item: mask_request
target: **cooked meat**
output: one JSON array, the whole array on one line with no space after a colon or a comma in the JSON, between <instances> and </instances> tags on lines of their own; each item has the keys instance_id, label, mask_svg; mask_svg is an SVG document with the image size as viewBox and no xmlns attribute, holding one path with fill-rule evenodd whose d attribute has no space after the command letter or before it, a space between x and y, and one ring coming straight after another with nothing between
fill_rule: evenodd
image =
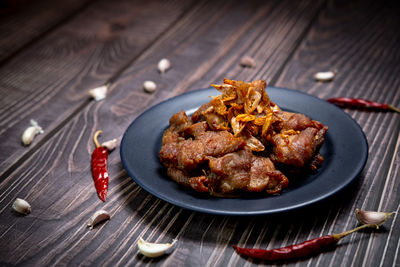
<instances>
[{"instance_id":1,"label":"cooked meat","mask_svg":"<svg viewBox=\"0 0 400 267\"><path fill-rule=\"evenodd\" d=\"M288 130L292 129L298 131L304 130L305 129L311 125L312 120L308 117L303 114L291 113L285 113L285 114L288 118L288 120L283 122L283 130Z\"/></svg>"},{"instance_id":2,"label":"cooked meat","mask_svg":"<svg viewBox=\"0 0 400 267\"><path fill-rule=\"evenodd\" d=\"M203 119L204 119L203 113L207 110L212 107L212 105L209 101L201 106L192 114L191 118L194 123L199 121Z\"/></svg>"},{"instance_id":3,"label":"cooked meat","mask_svg":"<svg viewBox=\"0 0 400 267\"><path fill-rule=\"evenodd\" d=\"M234 153L230 153L218 158L210 158L209 162L210 172L210 182L212 186L214 191L219 192L223 194L231 193L237 190L244 190L246 189L250 179L249 175L249 171L251 167L252 159L252 153L248 150L241 150Z\"/></svg>"},{"instance_id":4,"label":"cooked meat","mask_svg":"<svg viewBox=\"0 0 400 267\"><path fill-rule=\"evenodd\" d=\"M226 131L220 131L216 132L212 131L206 131L194 139L190 139L174 142L164 144L159 154L161 162L167 166L167 167L174 166L179 169L184 170L191 170L197 168L198 165L205 162L208 156L218 157L237 150L243 147L245 143L242 139L235 137L230 133Z\"/></svg>"},{"instance_id":5,"label":"cooked meat","mask_svg":"<svg viewBox=\"0 0 400 267\"><path fill-rule=\"evenodd\" d=\"M250 180L247 189L249 191L260 192L265 191L270 194L276 194L281 192L281 190L287 187L289 181L283 173L278 170L276 170L274 165L270 159L265 157L254 157L250 171Z\"/></svg>"},{"instance_id":6,"label":"cooked meat","mask_svg":"<svg viewBox=\"0 0 400 267\"><path fill-rule=\"evenodd\" d=\"M173 179L177 183L187 187L191 187L195 190L199 192L208 192L208 187L206 184L208 183L208 179L205 175L201 176L192 177L184 172L184 171L171 167L167 169L167 172L168 176Z\"/></svg>"},{"instance_id":7,"label":"cooked meat","mask_svg":"<svg viewBox=\"0 0 400 267\"><path fill-rule=\"evenodd\" d=\"M203 134L209 129L207 123L203 121L204 122L199 122L191 125L185 128L184 131L185 135L187 136L198 137Z\"/></svg>"},{"instance_id":8,"label":"cooked meat","mask_svg":"<svg viewBox=\"0 0 400 267\"><path fill-rule=\"evenodd\" d=\"M315 155L318 154L319 148L323 141L327 128L325 127L319 130L313 127L309 127L301 131L295 132L290 132L286 134L287 131L283 131L274 135L271 140L272 148L273 146L271 157L272 160L277 163L282 163L287 165L301 168L305 166L310 163ZM293 130L287 130L290 131L295 131Z\"/></svg>"},{"instance_id":9,"label":"cooked meat","mask_svg":"<svg viewBox=\"0 0 400 267\"><path fill-rule=\"evenodd\" d=\"M215 195L226 196L242 192L265 192L269 194L277 194L287 187L289 180L280 170L287 170L290 175L305 169L316 170L323 161L323 157L319 154L319 150L324 141L327 127L303 114L282 111L275 103L271 102L265 90L266 86L265 81L259 80L249 83L225 79L223 85L212 85L222 94L212 98L209 102L199 107L190 118L182 111L172 116L170 120L170 127L164 132L161 149L159 155L161 163L167 167L168 176L176 182L199 192L209 192Z\"/></svg>"},{"instance_id":10,"label":"cooked meat","mask_svg":"<svg viewBox=\"0 0 400 267\"><path fill-rule=\"evenodd\" d=\"M247 149L244 149L237 152L226 154L225 156L218 158L210 158L209 164L210 170L209 181L214 190L223 194L228 194L240 190L251 192L259 192L266 191L271 194L278 193L288 185L288 179L278 170L276 170L274 165L269 158L254 156L251 151Z\"/></svg>"}]
</instances>

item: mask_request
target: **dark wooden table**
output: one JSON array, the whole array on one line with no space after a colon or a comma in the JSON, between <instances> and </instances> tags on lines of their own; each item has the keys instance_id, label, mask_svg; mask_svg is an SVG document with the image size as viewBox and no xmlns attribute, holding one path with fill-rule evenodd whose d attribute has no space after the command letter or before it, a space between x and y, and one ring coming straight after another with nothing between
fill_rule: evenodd
<instances>
[{"instance_id":1,"label":"dark wooden table","mask_svg":"<svg viewBox=\"0 0 400 267\"><path fill-rule=\"evenodd\" d=\"M90 155L94 147L92 136L97 129L103 129L102 140L122 137L128 125L145 110L173 96L221 82L224 77L240 80L266 79L269 85L293 89L325 99L331 97L359 97L400 106L400 10L392 2L364 1L173 1L133 0L0 1L0 265L80 265L235 266L245 266L270 263L242 258L234 252L232 245L268 248L279 247L327 234L341 232L357 226L354 209L399 211L400 155L400 113L344 109L365 131L369 146L368 162L354 184L336 196L311 207L279 214L252 217L218 216L185 210L158 199L142 189L131 179L123 168L118 150L109 154L110 187L107 202L102 204L95 192L90 170ZM272 263L276 265L321 266L400 266L398 212L379 231L365 230L341 241L337 247L322 254L296 261ZM141 236L152 242L170 242L174 237L179 240L173 254L156 259L150 259L138 254L137 241ZM37 120L44 130L27 148L21 144L21 136L31 119ZM107 209L112 219L90 231L86 225L91 215L99 209ZM26 216L19 216L10 208L17 197L27 200L32 206L32 213ZM106 100L95 102L89 97L88 90L112 82ZM338 70L335 79L328 83L315 82L313 73L326 70ZM155 67L161 58L168 58L174 67L161 76ZM143 92L142 82L150 79L158 84L157 92L150 94ZM256 68L242 68L238 61L246 54L256 60Z\"/></svg>"}]
</instances>

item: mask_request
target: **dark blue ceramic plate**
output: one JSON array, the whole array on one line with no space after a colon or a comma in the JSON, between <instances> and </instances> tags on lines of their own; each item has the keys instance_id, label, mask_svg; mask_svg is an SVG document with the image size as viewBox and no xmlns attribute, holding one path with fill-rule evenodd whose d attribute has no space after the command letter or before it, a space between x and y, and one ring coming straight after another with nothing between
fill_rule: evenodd
<instances>
[{"instance_id":1,"label":"dark blue ceramic plate","mask_svg":"<svg viewBox=\"0 0 400 267\"><path fill-rule=\"evenodd\" d=\"M277 196L264 196L236 198L217 198L204 195L183 187L172 181L166 174L165 168L159 163L158 153L160 149L163 131L169 126L169 119L174 113L185 110L188 115L192 114L199 106L210 100L209 96L219 95L219 92L212 88L205 89L189 92L167 100L149 109L139 116L127 129L123 137L120 148L121 159L125 169L137 184L151 194L174 205L199 212L224 215L256 215L269 214L292 210L311 205L334 195L354 181L365 165L368 154L368 145L364 133L356 122L347 114L332 104L313 96L292 90L280 88L268 87L267 91L272 101L278 104L284 110L302 113L313 119L321 122L329 127L325 141L320 151L325 160L321 168L315 173L302 178L297 181L290 180L289 187Z\"/></svg>"}]
</instances>

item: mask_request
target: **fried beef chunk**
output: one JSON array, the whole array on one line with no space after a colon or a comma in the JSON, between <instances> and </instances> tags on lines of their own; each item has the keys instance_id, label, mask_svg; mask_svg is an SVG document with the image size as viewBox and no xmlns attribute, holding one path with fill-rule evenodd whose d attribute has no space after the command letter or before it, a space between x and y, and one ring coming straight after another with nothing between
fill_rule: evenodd
<instances>
[{"instance_id":1,"label":"fried beef chunk","mask_svg":"<svg viewBox=\"0 0 400 267\"><path fill-rule=\"evenodd\" d=\"M227 194L235 192L239 189L240 190L250 192L260 192L265 191L271 194L280 193L282 189L287 187L288 183L286 176L279 171L275 169L274 165L269 158L258 156L254 156L249 149L244 149L237 152L230 153L220 158L210 158L209 164L210 168L209 182L212 186L213 190L222 194Z\"/></svg>"},{"instance_id":2,"label":"fried beef chunk","mask_svg":"<svg viewBox=\"0 0 400 267\"><path fill-rule=\"evenodd\" d=\"M270 156L274 163L284 164L292 167L301 168L305 167L309 165L311 169L316 169L319 164L324 160L318 152L324 141L324 137L327 131L327 127L318 122L311 119L302 114L293 114L287 113L288 119L283 122L283 127L281 131L273 135L271 139L272 148L272 152Z\"/></svg>"},{"instance_id":3,"label":"fried beef chunk","mask_svg":"<svg viewBox=\"0 0 400 267\"><path fill-rule=\"evenodd\" d=\"M182 111L175 114L170 118L170 126L164 133L162 141L162 147L159 153L160 161L167 169L168 176L179 184L189 187L199 192L209 192L217 196L230 196L239 192L265 192L269 194L275 194L279 193L288 186L288 179L281 170L293 169L297 170L310 169L315 170L323 162L323 158L319 151L328 128L321 123L311 119L303 114L284 112L274 103L270 101L269 97L265 90L266 86L265 81L259 80L248 83L225 79L223 85L212 85L223 95L214 97L211 101L202 105L190 118Z\"/></svg>"}]
</instances>

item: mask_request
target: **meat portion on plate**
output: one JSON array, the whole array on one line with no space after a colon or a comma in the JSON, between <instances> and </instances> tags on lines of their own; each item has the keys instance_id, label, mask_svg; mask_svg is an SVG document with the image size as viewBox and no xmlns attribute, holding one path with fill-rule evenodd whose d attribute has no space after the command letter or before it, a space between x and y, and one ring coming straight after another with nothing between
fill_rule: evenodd
<instances>
[{"instance_id":1,"label":"meat portion on plate","mask_svg":"<svg viewBox=\"0 0 400 267\"><path fill-rule=\"evenodd\" d=\"M244 192L265 192L269 194L277 194L287 187L289 182L286 174L307 169L315 170L323 161L323 157L318 153L324 141L324 137L328 128L318 121L313 120L302 114L285 112L268 98L265 81L259 80L248 83L225 79L223 85L213 85L222 95L212 97L211 101L198 108L190 118L184 111L174 114L170 119L169 128L164 132L161 149L159 155L161 163L166 167L168 176L176 182L199 192L207 192L217 196L235 196Z\"/></svg>"}]
</instances>

